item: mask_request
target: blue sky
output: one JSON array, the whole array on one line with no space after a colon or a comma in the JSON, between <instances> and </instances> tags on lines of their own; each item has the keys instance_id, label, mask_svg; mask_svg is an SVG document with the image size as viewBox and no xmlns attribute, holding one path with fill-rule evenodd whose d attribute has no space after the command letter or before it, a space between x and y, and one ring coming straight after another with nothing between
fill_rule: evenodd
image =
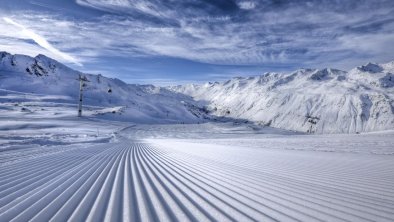
<instances>
[{"instance_id":1,"label":"blue sky","mask_svg":"<svg viewBox=\"0 0 394 222\"><path fill-rule=\"evenodd\" d=\"M0 0L0 51L30 55L45 54L79 70L92 73L99 73L112 77L116 77L130 83L151 83L163 85L193 82L218 81L237 76L257 75L268 71L287 72L303 67L314 68L332 67L346 70L370 61L383 63L394 60L394 0L312 0L308 1L268 0L90 0Z\"/></svg>"}]
</instances>

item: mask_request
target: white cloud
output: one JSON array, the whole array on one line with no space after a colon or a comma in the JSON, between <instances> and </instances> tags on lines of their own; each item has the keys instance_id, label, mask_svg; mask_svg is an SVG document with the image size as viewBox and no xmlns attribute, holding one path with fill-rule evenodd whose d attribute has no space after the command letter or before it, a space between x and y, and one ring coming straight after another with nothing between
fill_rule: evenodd
<instances>
[{"instance_id":1,"label":"white cloud","mask_svg":"<svg viewBox=\"0 0 394 222\"><path fill-rule=\"evenodd\" d=\"M145 0L76 0L76 3L85 6L107 11L114 12L114 11L118 12L120 11L127 14L131 14L136 11L158 17L170 17L173 13L167 14L170 12L165 9L158 4Z\"/></svg>"},{"instance_id":2,"label":"white cloud","mask_svg":"<svg viewBox=\"0 0 394 222\"><path fill-rule=\"evenodd\" d=\"M57 49L52 45L43 37L42 36L37 34L33 31L20 24L16 22L10 18L6 17L3 17L3 20L9 24L10 24L20 29L22 35L27 37L31 39L36 42L36 43L50 52L58 56L67 61L75 64L79 66L83 65L76 60L76 59L69 55L65 53L64 53Z\"/></svg>"},{"instance_id":3,"label":"white cloud","mask_svg":"<svg viewBox=\"0 0 394 222\"><path fill-rule=\"evenodd\" d=\"M240 8L244 10L251 10L255 8L256 6L256 2L252 1L242 1L237 3L239 7Z\"/></svg>"},{"instance_id":4,"label":"white cloud","mask_svg":"<svg viewBox=\"0 0 394 222\"><path fill-rule=\"evenodd\" d=\"M79 4L91 7L114 10L119 13L109 13L105 15L84 20L73 19L53 14L37 13L30 11L18 14L18 23L11 25L12 21L8 22L9 28L5 27L0 23L0 36L15 37L10 41L26 43L23 39L31 39L20 31L26 29L18 24L22 24L44 36L47 43L51 42L58 48L78 56L79 61L94 62L94 58L107 57L119 57L166 56L213 64L238 65L245 65L286 64L301 66L318 65L326 62L330 66L336 67L340 59L344 63L356 62L360 63L360 55L367 55L371 58L381 58L377 55L384 55L387 59L389 50L385 50L385 45L394 45L392 34L394 26L384 25L385 29L367 33L357 33L353 35L347 27L357 27L375 22L378 18L384 20L392 17L389 9L383 9L367 11L363 8L352 8L351 12L343 13L333 10L323 10L324 6L312 5L315 9L303 14L305 8L294 3L287 7L282 7L280 11L271 8L262 1L250 1L244 0L237 5L246 9L251 9L260 6L266 6L265 10L250 10L242 19L238 19L236 14L216 13L214 17L207 11L216 10L212 5L205 9L191 11L171 9L170 5L163 5L161 1L123 0L78 0ZM366 50L362 50L369 43L377 41L383 44L372 46ZM144 17L136 16L132 12L143 12L149 16ZM364 45L352 44L351 40L358 36L357 42ZM15 19L16 15L5 15ZM374 32L381 32L379 36ZM47 24L51 24L50 30Z\"/></svg>"}]
</instances>

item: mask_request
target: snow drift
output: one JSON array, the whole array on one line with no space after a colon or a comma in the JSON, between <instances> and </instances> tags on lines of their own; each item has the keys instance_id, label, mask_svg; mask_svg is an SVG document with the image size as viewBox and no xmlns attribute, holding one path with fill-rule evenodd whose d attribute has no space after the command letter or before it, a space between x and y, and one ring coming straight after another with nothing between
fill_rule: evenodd
<instances>
[{"instance_id":1,"label":"snow drift","mask_svg":"<svg viewBox=\"0 0 394 222\"><path fill-rule=\"evenodd\" d=\"M285 129L316 133L351 133L394 129L394 62L385 64L378 64L370 63L353 69L348 72L334 69L301 69L289 74L279 73L267 73L260 76L245 78L239 77L223 82L208 83L201 85L193 84L169 87L174 91L193 96L197 100L203 101L212 114L253 121L265 125Z\"/></svg>"}]
</instances>

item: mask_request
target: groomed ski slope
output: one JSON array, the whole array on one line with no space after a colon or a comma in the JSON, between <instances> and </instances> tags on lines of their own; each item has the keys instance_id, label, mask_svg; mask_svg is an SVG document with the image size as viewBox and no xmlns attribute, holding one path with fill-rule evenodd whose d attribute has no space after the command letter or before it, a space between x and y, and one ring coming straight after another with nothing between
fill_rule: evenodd
<instances>
[{"instance_id":1,"label":"groomed ski slope","mask_svg":"<svg viewBox=\"0 0 394 222\"><path fill-rule=\"evenodd\" d=\"M0 221L137 221L207 221L211 220L226 221L392 221L394 217L394 163L392 155L381 155L251 148L186 142L182 140L153 139L141 140L124 139L117 143L86 146L67 146L50 148L29 152L29 148L0 151Z\"/></svg>"}]
</instances>

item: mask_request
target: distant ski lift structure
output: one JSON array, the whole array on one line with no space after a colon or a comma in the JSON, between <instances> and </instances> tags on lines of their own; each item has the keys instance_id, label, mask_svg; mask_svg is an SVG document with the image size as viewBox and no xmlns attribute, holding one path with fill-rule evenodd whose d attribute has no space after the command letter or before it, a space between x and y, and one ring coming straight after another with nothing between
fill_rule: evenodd
<instances>
[{"instance_id":1,"label":"distant ski lift structure","mask_svg":"<svg viewBox=\"0 0 394 222\"><path fill-rule=\"evenodd\" d=\"M319 117L315 117L308 115L306 117L308 122L310 123L310 127L308 131L307 132L311 134L315 131L313 131L313 126L317 126L316 125L320 119Z\"/></svg>"},{"instance_id":2,"label":"distant ski lift structure","mask_svg":"<svg viewBox=\"0 0 394 222\"><path fill-rule=\"evenodd\" d=\"M87 86L86 85L85 81L86 82L88 82L88 79L85 77L87 76L79 75L80 86L79 93L79 98L78 113L78 117L82 117L82 108L83 92L83 87Z\"/></svg>"}]
</instances>

